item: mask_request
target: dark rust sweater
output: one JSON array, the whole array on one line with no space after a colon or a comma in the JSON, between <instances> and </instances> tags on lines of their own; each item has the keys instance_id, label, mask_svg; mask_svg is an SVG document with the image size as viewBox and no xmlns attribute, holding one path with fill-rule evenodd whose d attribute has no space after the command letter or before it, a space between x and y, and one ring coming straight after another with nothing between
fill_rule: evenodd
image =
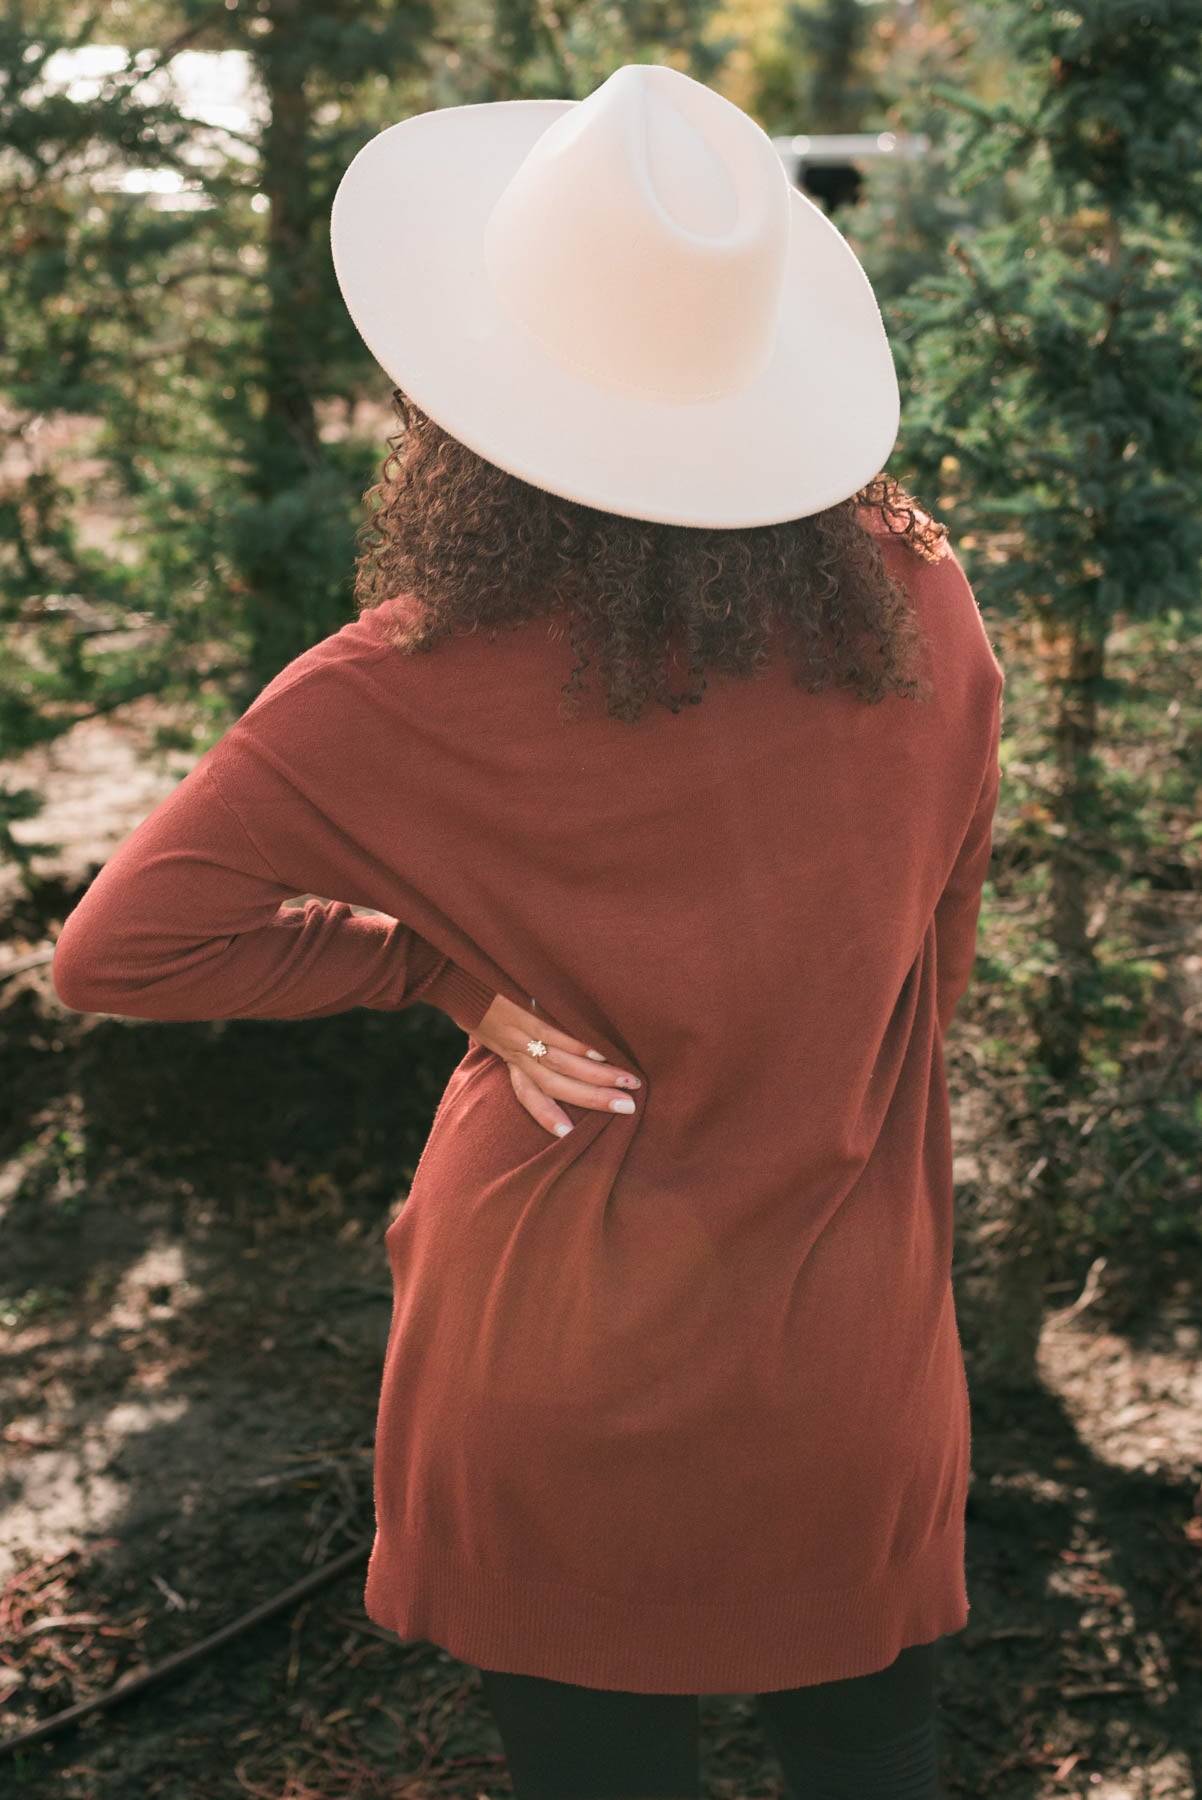
<instances>
[{"instance_id":1,"label":"dark rust sweater","mask_svg":"<svg viewBox=\"0 0 1202 1800\"><path fill-rule=\"evenodd\" d=\"M631 1117L566 1105L576 1129L557 1140L523 1110L503 1060L472 1039L440 1102L406 1202L385 1235L395 1295L380 1392L374 1480L377 1534L366 1583L366 1610L378 1623L488 1667L641 1692L750 1692L853 1676L966 1623L964 1520L971 1419L952 1290L952 1150L942 1040L971 973L997 793L1003 674L955 554L929 565L885 537L882 554L910 590L927 638L935 698L865 704L844 688L810 694L793 684L785 654L750 679L712 676L703 702L676 715L652 706L633 727L608 718L596 688L580 721L561 723L556 704L575 657L552 616L489 640L479 631L406 658L381 638L382 608L346 625L291 662L109 860L66 923L53 960L57 992L69 1007L149 1019L302 1018L430 1001L471 1032L499 991L643 1076Z\"/></svg>"}]
</instances>

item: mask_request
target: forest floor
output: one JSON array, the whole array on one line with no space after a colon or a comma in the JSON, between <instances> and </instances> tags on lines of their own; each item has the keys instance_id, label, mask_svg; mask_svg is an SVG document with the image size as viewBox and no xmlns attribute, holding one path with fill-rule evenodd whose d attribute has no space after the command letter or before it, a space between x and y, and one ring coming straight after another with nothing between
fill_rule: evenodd
<instances>
[{"instance_id":1,"label":"forest floor","mask_svg":"<svg viewBox=\"0 0 1202 1800\"><path fill-rule=\"evenodd\" d=\"M382 1235L406 1193L442 1085L465 1043L448 1021L423 1006L397 1017L361 1009L323 1021L169 1025L69 1013L54 996L46 952L90 875L192 760L151 751L157 706L140 702L117 719L90 721L21 760L20 771L51 803L29 834L54 842L37 907L7 889L0 937L0 1339L0 1743L209 1637L339 1557L342 1572L146 1688L0 1759L0 1793L58 1800L503 1800L512 1792L475 1670L429 1643L401 1644L363 1614L375 1410L392 1293ZM957 1155L957 1295L974 1418L968 1529L969 1627L942 1643L940 1728L944 1787L949 1796L1095 1796L1097 1800L1197 1800L1202 1794L1201 1254L1186 1243L1162 1254L1135 1240L1125 1266L1082 1253L1052 1284L1036 1393L1018 1405L973 1373L990 1319L986 1248L1015 1171L981 1071L983 1027L971 994L947 1044ZM748 1696L701 1697L705 1800L775 1800L782 1790ZM1167 897L1156 935L1197 974L1197 891Z\"/></svg>"}]
</instances>

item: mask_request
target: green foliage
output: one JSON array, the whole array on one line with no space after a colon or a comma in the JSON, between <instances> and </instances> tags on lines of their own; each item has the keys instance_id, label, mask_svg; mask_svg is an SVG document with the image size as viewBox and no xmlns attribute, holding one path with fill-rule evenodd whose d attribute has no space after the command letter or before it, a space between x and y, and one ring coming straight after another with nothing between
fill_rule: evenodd
<instances>
[{"instance_id":1,"label":"green foliage","mask_svg":"<svg viewBox=\"0 0 1202 1800\"><path fill-rule=\"evenodd\" d=\"M979 980L993 1065L1026 1082L1029 1104L1089 1125L1088 1154L1068 1155L1048 1130L1039 1156L1064 1170L1057 1229L1106 1237L1146 1218L1171 1238L1187 1233L1202 1107L1175 1069L1125 1093L1131 1070L1181 1030L1165 962L1117 903L1199 883L1198 720L1175 713L1185 639L1196 624L1202 542L1202 10L1195 0L924 0L925 29L907 34L893 9L844 0L797 0L749 78L753 109L769 131L892 130L928 138L926 156L873 162L862 203L837 219L865 262L885 311L904 392L897 470L950 524L984 606L1025 626L1033 657L1009 665L1003 802L1005 865L986 886ZM51 3L0 18L0 386L10 438L0 501L0 746L9 756L148 692L188 699L199 738L214 738L283 662L349 617L355 524L385 445L350 428L357 401L386 403L390 384L365 351L339 297L328 250L328 210L342 169L380 127L427 107L586 94L624 61L668 61L717 86L737 39L712 36L713 0L588 1L567 12L530 0L459 0L451 13L420 0L300 0L284 9L249 0L138 0L121 11ZM143 83L182 46L248 55L264 98L262 121L221 140ZM100 41L111 30L147 47L87 100L38 91L52 52ZM107 180L129 162L182 177L192 205L166 209ZM1059 993L1072 997L1070 1031L1085 1078L1068 1103L1046 1020ZM38 795L0 783L0 854L30 869L10 826L37 817ZM45 449L45 426L71 417L88 424L69 462ZM1137 654L1082 656L1071 674L1064 647L1086 652L1133 628ZM1160 633L1169 673L1139 661ZM64 1139L52 1157L74 1170L78 1148Z\"/></svg>"},{"instance_id":2,"label":"green foliage","mask_svg":"<svg viewBox=\"0 0 1202 1800\"><path fill-rule=\"evenodd\" d=\"M0 305L7 327L0 341L0 381L8 430L8 482L0 491L0 615L4 628L0 664L0 729L6 756L54 737L89 712L106 712L180 677L165 638L141 656L89 656L87 646L125 620L142 621L148 604L142 562L154 564L157 546L145 540L132 558L84 539L84 483L41 447L47 422L68 418L95 423L77 451L89 460L97 497L125 511L136 540L139 490L153 480L153 439L140 451L130 397L143 394L148 415L156 404L154 360L171 333L176 288L161 277L189 252L196 216L156 212L141 195L117 192L104 181L128 160L152 159L160 169L189 174L185 151L196 129L170 100L148 100L138 88L154 57L101 82L96 96L71 99L43 88L50 56L91 42L103 15L94 10L68 26L55 14L38 18L36 31L17 13L0 20L0 120L4 205L0 212ZM0 783L0 846L27 871L31 847L16 844L9 827L36 812L29 791ZM132 427L109 457L104 434L121 417Z\"/></svg>"},{"instance_id":3,"label":"green foliage","mask_svg":"<svg viewBox=\"0 0 1202 1800\"><path fill-rule=\"evenodd\" d=\"M787 107L789 116L783 130L801 130L810 134L869 130L879 96L866 54L871 26L870 10L858 0L819 0L819 4L788 0L781 46L788 83L773 95L775 109Z\"/></svg>"},{"instance_id":4,"label":"green foliage","mask_svg":"<svg viewBox=\"0 0 1202 1800\"><path fill-rule=\"evenodd\" d=\"M147 692L190 701L215 677L226 708L209 722L218 733L282 665L350 616L355 528L387 447L345 428L357 400L387 406L390 383L365 350L340 298L328 249L328 212L341 172L375 131L415 110L494 99L586 94L622 60L670 60L707 80L731 47L702 40L712 0L649 0L634 9L592 4L563 17L528 0L493 9L468 2L447 22L424 0L351 0L332 10L314 0L268 11L252 0L182 0L180 5L86 11L52 5L31 22L20 8L0 23L0 178L6 203L0 223L0 373L16 473L0 491L0 723L8 756ZM260 122L224 138L184 116L174 91L151 86L181 46L249 56L262 98ZM86 100L41 86L52 54L103 41L110 29L147 44ZM181 177L189 206L163 207L109 179L131 164ZM72 467L38 447L44 422L70 417L87 426ZM0 786L0 850L29 867L8 826L33 814L35 797ZM120 623L132 618L140 628L136 645L121 649Z\"/></svg>"},{"instance_id":5,"label":"green foliage","mask_svg":"<svg viewBox=\"0 0 1202 1800\"><path fill-rule=\"evenodd\" d=\"M1190 1117L1177 971L1148 937L1179 947L1165 893L1197 887L1202 871L1190 826L1197 813L1200 738L1182 640L1197 628L1202 557L1202 12L1193 0L1101 0L1069 6L1040 0L993 0L963 11L963 30L938 43L922 68L895 69L894 117L932 140L923 163L875 168L864 203L839 221L860 249L881 297L904 391L897 471L949 526L983 607L1024 654L1000 656L1007 674L1000 832L1006 873L985 887L980 978L998 1041L1019 1046L1041 1194L1009 1249L1015 1271L1083 1238L1103 1245L1135 1227L1197 1242L1197 1119ZM995 1323L1000 1355L1030 1359L1034 1346L1009 1337L1005 1308L1019 1287L1003 1291ZM975 78L983 56L1005 73L996 85ZM1178 664L1163 667L1156 639L1174 643Z\"/></svg>"},{"instance_id":6,"label":"green foliage","mask_svg":"<svg viewBox=\"0 0 1202 1800\"><path fill-rule=\"evenodd\" d=\"M982 572L982 593L1000 607L1025 603L1069 624L1085 606L1106 618L1197 607L1202 531L1202 319L1199 312L1202 98L1202 15L1190 0L1160 0L1155 6L1010 4L994 8L994 27L1011 50L1013 78L1006 99L988 105L941 82L931 84L932 100L959 113L960 128L943 139L937 155L950 192L975 197L977 211L949 233L944 265L897 300L907 391L905 452L923 486L938 494L946 457L956 463L955 517L960 530L1013 528L1012 552Z\"/></svg>"}]
</instances>

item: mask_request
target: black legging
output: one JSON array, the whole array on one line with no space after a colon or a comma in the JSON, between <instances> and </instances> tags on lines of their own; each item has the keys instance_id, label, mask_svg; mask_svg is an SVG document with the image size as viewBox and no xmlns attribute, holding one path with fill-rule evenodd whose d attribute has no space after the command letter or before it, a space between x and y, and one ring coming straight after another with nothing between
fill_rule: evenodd
<instances>
[{"instance_id":1,"label":"black legging","mask_svg":"<svg viewBox=\"0 0 1202 1800\"><path fill-rule=\"evenodd\" d=\"M516 1800L695 1800L700 1791L698 1696L602 1690L542 1678L481 1669L484 1699L501 1736ZM936 1642L905 1648L888 1668L853 1678L758 1694L756 1698L764 1733L784 1772L786 1800L940 1800L935 1714Z\"/></svg>"}]
</instances>

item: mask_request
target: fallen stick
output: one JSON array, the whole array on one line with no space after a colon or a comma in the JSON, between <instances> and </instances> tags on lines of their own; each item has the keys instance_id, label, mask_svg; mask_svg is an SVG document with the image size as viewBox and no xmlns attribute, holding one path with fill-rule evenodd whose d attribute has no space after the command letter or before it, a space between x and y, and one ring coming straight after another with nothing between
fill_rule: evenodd
<instances>
[{"instance_id":1,"label":"fallen stick","mask_svg":"<svg viewBox=\"0 0 1202 1800\"><path fill-rule=\"evenodd\" d=\"M369 1555L372 1539L364 1539L270 1599L195 1644L169 1656L151 1668L122 1679L109 1691L78 1703L0 1743L0 1757L57 1734L90 1713L110 1707L153 1684L181 1672L217 1648L349 1569Z\"/></svg>"}]
</instances>

